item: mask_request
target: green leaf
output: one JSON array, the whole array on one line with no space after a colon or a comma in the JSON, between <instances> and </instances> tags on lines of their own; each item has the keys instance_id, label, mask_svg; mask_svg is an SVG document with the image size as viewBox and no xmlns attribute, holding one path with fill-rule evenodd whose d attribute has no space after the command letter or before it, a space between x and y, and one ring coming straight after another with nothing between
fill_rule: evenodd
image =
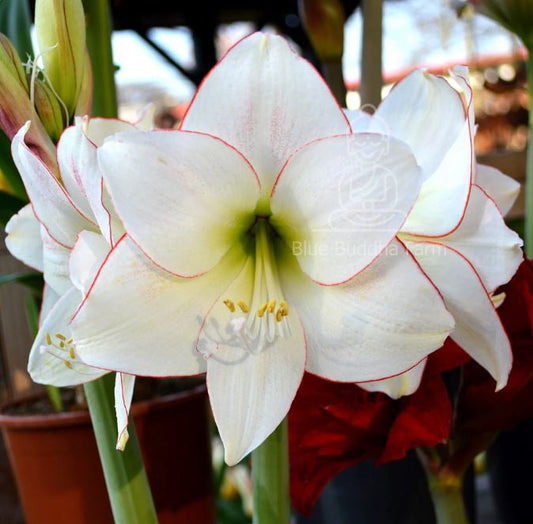
<instances>
[{"instance_id":1,"label":"green leaf","mask_svg":"<svg viewBox=\"0 0 533 524\"><path fill-rule=\"evenodd\" d=\"M13 194L27 202L28 198L22 181L11 155L11 142L4 132L0 130L0 169L7 183L11 189Z\"/></svg>"},{"instance_id":2,"label":"green leaf","mask_svg":"<svg viewBox=\"0 0 533 524\"><path fill-rule=\"evenodd\" d=\"M43 278L41 273L35 272L30 273L16 273L6 274L0 275L0 286L5 284L12 283L18 283L27 287L28 287L34 296L39 297L42 295L43 282Z\"/></svg>"},{"instance_id":3,"label":"green leaf","mask_svg":"<svg viewBox=\"0 0 533 524\"><path fill-rule=\"evenodd\" d=\"M28 55L33 57L33 50L30 31L32 22L29 7L28 0L0 0L0 32L4 33L11 41L17 50L23 62L27 60Z\"/></svg>"},{"instance_id":4,"label":"green leaf","mask_svg":"<svg viewBox=\"0 0 533 524\"><path fill-rule=\"evenodd\" d=\"M13 214L16 214L25 204L26 206L27 201L21 199L4 191L0 190L0 224L3 229Z\"/></svg>"}]
</instances>

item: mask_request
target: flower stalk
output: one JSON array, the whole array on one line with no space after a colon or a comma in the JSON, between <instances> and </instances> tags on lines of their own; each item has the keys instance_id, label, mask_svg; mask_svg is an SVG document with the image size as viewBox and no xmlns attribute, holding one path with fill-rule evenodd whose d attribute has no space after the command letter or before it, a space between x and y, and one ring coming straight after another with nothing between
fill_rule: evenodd
<instances>
[{"instance_id":1,"label":"flower stalk","mask_svg":"<svg viewBox=\"0 0 533 524\"><path fill-rule=\"evenodd\" d=\"M130 418L129 430L129 444L123 452L115 451L115 445L117 432L113 404L113 397L114 377L111 373L97 380L86 384L84 387L108 492L115 522L120 523L141 523L146 524L157 523L157 518L133 422Z\"/></svg>"},{"instance_id":2,"label":"flower stalk","mask_svg":"<svg viewBox=\"0 0 533 524\"><path fill-rule=\"evenodd\" d=\"M434 507L436 518L438 524L468 524L468 520L464 503L461 483L457 484L448 484L430 481L430 492Z\"/></svg>"},{"instance_id":3,"label":"flower stalk","mask_svg":"<svg viewBox=\"0 0 533 524\"><path fill-rule=\"evenodd\" d=\"M288 449L288 423L286 417L274 432L266 439L262 445L252 452L253 507L253 524L268 524L274 522L278 524L288 524L290 520Z\"/></svg>"}]
</instances>

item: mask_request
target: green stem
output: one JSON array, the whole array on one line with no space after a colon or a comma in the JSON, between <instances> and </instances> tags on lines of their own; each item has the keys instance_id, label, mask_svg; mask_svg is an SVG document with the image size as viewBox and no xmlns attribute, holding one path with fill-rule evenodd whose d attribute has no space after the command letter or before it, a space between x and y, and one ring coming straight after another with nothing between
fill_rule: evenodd
<instances>
[{"instance_id":1,"label":"green stem","mask_svg":"<svg viewBox=\"0 0 533 524\"><path fill-rule=\"evenodd\" d=\"M269 436L267 440L252 453L253 506L253 524L288 524L290 520L288 451L288 426L287 419L284 419L278 428Z\"/></svg>"},{"instance_id":2,"label":"green stem","mask_svg":"<svg viewBox=\"0 0 533 524\"><path fill-rule=\"evenodd\" d=\"M464 504L462 489L462 485L451 485L434 483L430 488L430 492L432 499L436 516L437 524L468 524L468 520Z\"/></svg>"},{"instance_id":3,"label":"green stem","mask_svg":"<svg viewBox=\"0 0 533 524\"><path fill-rule=\"evenodd\" d=\"M114 374L108 374L98 380L85 384L84 387L101 461L115 522L119 524L148 524L157 523L157 517L139 447L133 422L131 417L128 430L130 437L125 451L120 452L115 449L117 434L114 408Z\"/></svg>"},{"instance_id":4,"label":"green stem","mask_svg":"<svg viewBox=\"0 0 533 524\"><path fill-rule=\"evenodd\" d=\"M87 19L87 44L91 58L94 82L93 91L92 112L93 116L117 117L117 101L114 77L114 67L111 43L111 23L110 8L108 0L83 0L84 7Z\"/></svg>"},{"instance_id":5,"label":"green stem","mask_svg":"<svg viewBox=\"0 0 533 524\"><path fill-rule=\"evenodd\" d=\"M533 258L533 105L531 102L533 99L533 45L529 50L529 54L527 66L528 74L528 89L530 102L529 119L529 140L527 154L526 183L526 197L525 220L525 245L528 258Z\"/></svg>"}]
</instances>

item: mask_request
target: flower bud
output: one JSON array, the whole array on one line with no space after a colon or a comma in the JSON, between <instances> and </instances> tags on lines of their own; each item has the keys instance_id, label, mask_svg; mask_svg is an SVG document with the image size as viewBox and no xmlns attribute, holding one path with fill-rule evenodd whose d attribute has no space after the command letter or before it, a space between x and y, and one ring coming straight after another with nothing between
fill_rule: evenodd
<instances>
[{"instance_id":1,"label":"flower bud","mask_svg":"<svg viewBox=\"0 0 533 524\"><path fill-rule=\"evenodd\" d=\"M91 115L93 91L93 75L92 66L88 49L86 49L85 56L85 64L83 70L83 75L81 88L75 112L76 117L77 116Z\"/></svg>"},{"instance_id":2,"label":"flower bud","mask_svg":"<svg viewBox=\"0 0 533 524\"><path fill-rule=\"evenodd\" d=\"M64 129L66 121L66 116L65 111L57 97L50 88L42 80L37 79L34 85L34 103L41 121L52 140L56 143Z\"/></svg>"},{"instance_id":3,"label":"flower bud","mask_svg":"<svg viewBox=\"0 0 533 524\"><path fill-rule=\"evenodd\" d=\"M35 21L37 39L44 66L44 72L54 90L61 99L67 108L70 116L74 114L82 84L85 61L85 18L81 0L36 0Z\"/></svg>"},{"instance_id":4,"label":"flower bud","mask_svg":"<svg viewBox=\"0 0 533 524\"><path fill-rule=\"evenodd\" d=\"M30 119L33 123L27 137L27 142L30 146L49 167L53 172L57 172L57 165L54 145L40 120L30 99L28 92L28 85L20 59L16 51L6 36L0 34L0 127L8 137L11 140L18 130Z\"/></svg>"},{"instance_id":5,"label":"flower bud","mask_svg":"<svg viewBox=\"0 0 533 524\"><path fill-rule=\"evenodd\" d=\"M339 59L342 57L343 52L345 15L341 0L299 0L299 11L309 37L316 53L319 59L326 62Z\"/></svg>"},{"instance_id":6,"label":"flower bud","mask_svg":"<svg viewBox=\"0 0 533 524\"><path fill-rule=\"evenodd\" d=\"M496 21L504 27L517 35L522 40L529 50L533 50L533 2L529 0L469 0L478 12Z\"/></svg>"}]
</instances>

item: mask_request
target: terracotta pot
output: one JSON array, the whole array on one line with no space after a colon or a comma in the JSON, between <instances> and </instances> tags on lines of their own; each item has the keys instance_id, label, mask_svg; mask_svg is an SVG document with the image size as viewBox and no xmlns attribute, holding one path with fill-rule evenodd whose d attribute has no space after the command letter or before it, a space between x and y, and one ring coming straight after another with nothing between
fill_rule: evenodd
<instances>
[{"instance_id":1,"label":"terracotta pot","mask_svg":"<svg viewBox=\"0 0 533 524\"><path fill-rule=\"evenodd\" d=\"M0 424L9 453L25 515L28 524L112 523L113 520L89 415L87 411L42 415L10 415L6 413L9 407L27 402L32 399L23 399L3 406L0 410ZM215 521L205 385L188 391L134 404L132 410L160 523L211 524Z\"/></svg>"}]
</instances>

